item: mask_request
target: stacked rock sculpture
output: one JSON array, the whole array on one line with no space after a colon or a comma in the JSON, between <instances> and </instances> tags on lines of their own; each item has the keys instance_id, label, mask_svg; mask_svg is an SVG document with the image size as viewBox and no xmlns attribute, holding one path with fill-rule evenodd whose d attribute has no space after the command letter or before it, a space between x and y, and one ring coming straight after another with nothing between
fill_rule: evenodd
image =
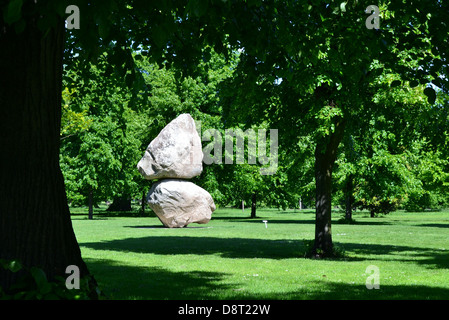
<instances>
[{"instance_id":1,"label":"stacked rock sculpture","mask_svg":"<svg viewBox=\"0 0 449 320\"><path fill-rule=\"evenodd\" d=\"M213 199L207 191L185 179L190 179L201 174L203 156L200 137L196 129L194 119L188 114L182 114L169 123L148 146L142 158L136 167L145 179L150 180L159 179L151 188L147 197L147 201L150 207L156 214L164 226L171 228L184 227L191 223L198 223L203 224L210 221L212 212L216 209Z\"/></svg>"}]
</instances>

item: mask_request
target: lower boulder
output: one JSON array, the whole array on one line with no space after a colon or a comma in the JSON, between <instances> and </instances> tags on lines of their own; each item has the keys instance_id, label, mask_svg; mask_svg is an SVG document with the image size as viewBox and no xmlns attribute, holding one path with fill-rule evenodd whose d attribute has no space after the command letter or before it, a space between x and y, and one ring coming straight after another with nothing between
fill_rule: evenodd
<instances>
[{"instance_id":1,"label":"lower boulder","mask_svg":"<svg viewBox=\"0 0 449 320\"><path fill-rule=\"evenodd\" d=\"M154 184L150 190L147 197L147 201L150 207L156 214L165 227L174 228L184 227L191 223L197 223L204 224L210 221L212 212L215 211L216 207L211 196L207 191L191 182L180 179L164 179Z\"/></svg>"}]
</instances>

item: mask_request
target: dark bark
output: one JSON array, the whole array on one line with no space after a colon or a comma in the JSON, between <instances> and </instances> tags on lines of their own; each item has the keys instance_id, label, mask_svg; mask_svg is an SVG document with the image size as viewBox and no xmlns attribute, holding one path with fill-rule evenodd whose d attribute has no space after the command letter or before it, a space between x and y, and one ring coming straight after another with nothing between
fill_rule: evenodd
<instances>
[{"instance_id":1,"label":"dark bark","mask_svg":"<svg viewBox=\"0 0 449 320\"><path fill-rule=\"evenodd\" d=\"M251 201L251 213L250 217L252 218L256 218L256 213L257 197L257 192L253 192L252 194Z\"/></svg>"},{"instance_id":2,"label":"dark bark","mask_svg":"<svg viewBox=\"0 0 449 320\"><path fill-rule=\"evenodd\" d=\"M352 220L352 213L353 197L352 192L353 194L353 178L352 174L350 174L347 179L345 189L345 219L349 221Z\"/></svg>"},{"instance_id":3,"label":"dark bark","mask_svg":"<svg viewBox=\"0 0 449 320\"><path fill-rule=\"evenodd\" d=\"M331 202L332 180L332 169L337 156L338 147L343 137L345 124L343 120L336 122L334 131L328 138L318 142L315 151L315 168L316 190L316 211L315 234L315 240L312 255L316 257L324 257L333 255L333 248L331 226Z\"/></svg>"},{"instance_id":4,"label":"dark bark","mask_svg":"<svg viewBox=\"0 0 449 320\"><path fill-rule=\"evenodd\" d=\"M61 18L55 27L44 36L36 27L36 19L27 19L27 26L24 32L17 35L13 27L5 26L0 17L0 143L2 150L0 169L0 259L20 261L24 267L39 267L44 271L50 281L56 276L66 277L65 270L68 265L77 265L82 276L88 275L88 270L81 257L81 253L72 226L63 178L59 165L59 148L61 111L62 61L64 45L64 22ZM7 290L17 279L19 273L11 273L0 268L0 286Z\"/></svg>"},{"instance_id":5,"label":"dark bark","mask_svg":"<svg viewBox=\"0 0 449 320\"><path fill-rule=\"evenodd\" d=\"M107 211L114 212L128 212L132 211L131 203L131 199L129 197L125 196L121 197L115 197L113 200L113 201L109 207L108 207Z\"/></svg>"},{"instance_id":6,"label":"dark bark","mask_svg":"<svg viewBox=\"0 0 449 320\"><path fill-rule=\"evenodd\" d=\"M141 206L141 215L144 216L145 214L145 206L146 198L146 194L145 190L142 191Z\"/></svg>"},{"instance_id":7,"label":"dark bark","mask_svg":"<svg viewBox=\"0 0 449 320\"><path fill-rule=\"evenodd\" d=\"M88 219L91 220L93 219L93 191L91 186L89 186L89 190L88 205Z\"/></svg>"}]
</instances>

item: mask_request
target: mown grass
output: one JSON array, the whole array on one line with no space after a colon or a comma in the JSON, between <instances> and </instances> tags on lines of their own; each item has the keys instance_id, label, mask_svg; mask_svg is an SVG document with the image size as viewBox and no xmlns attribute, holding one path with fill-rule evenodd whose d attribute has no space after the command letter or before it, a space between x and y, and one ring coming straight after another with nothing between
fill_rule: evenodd
<instances>
[{"instance_id":1,"label":"mown grass","mask_svg":"<svg viewBox=\"0 0 449 320\"><path fill-rule=\"evenodd\" d=\"M249 212L233 209L220 209L213 213L213 219L206 225L193 224L181 229L165 229L156 217L118 217L96 216L92 221L81 215L72 215L73 225L85 260L107 298L112 299L383 299L449 299L449 211L417 213L397 212L378 218L371 218L365 213L354 214L354 224L338 224L341 215L334 212L333 233L334 244L345 254L343 258L332 260L317 260L304 258L307 241L314 238L314 213L310 210L296 211L258 210L258 219L249 219ZM366 268L372 264L379 268L379 289L368 290L366 286L367 277ZM261 220L267 220L267 229Z\"/></svg>"}]
</instances>

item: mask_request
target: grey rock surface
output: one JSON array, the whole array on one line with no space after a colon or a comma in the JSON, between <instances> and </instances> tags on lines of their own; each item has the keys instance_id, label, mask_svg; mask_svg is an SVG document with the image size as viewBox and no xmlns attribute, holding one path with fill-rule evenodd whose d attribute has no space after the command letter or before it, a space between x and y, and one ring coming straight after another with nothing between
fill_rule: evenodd
<instances>
[{"instance_id":1,"label":"grey rock surface","mask_svg":"<svg viewBox=\"0 0 449 320\"><path fill-rule=\"evenodd\" d=\"M194 119L188 114L181 114L169 123L148 146L142 158L138 163L137 168L142 175L148 180L166 178L174 178L189 179L201 174L202 170L202 162L203 156L201 140L196 129Z\"/></svg>"},{"instance_id":2,"label":"grey rock surface","mask_svg":"<svg viewBox=\"0 0 449 320\"><path fill-rule=\"evenodd\" d=\"M150 190L147 197L147 201L150 207L156 214L165 227L174 228L184 227L191 223L197 223L204 224L210 221L212 212L215 211L216 207L211 196L207 191L191 182L179 179L164 179L155 183Z\"/></svg>"}]
</instances>

